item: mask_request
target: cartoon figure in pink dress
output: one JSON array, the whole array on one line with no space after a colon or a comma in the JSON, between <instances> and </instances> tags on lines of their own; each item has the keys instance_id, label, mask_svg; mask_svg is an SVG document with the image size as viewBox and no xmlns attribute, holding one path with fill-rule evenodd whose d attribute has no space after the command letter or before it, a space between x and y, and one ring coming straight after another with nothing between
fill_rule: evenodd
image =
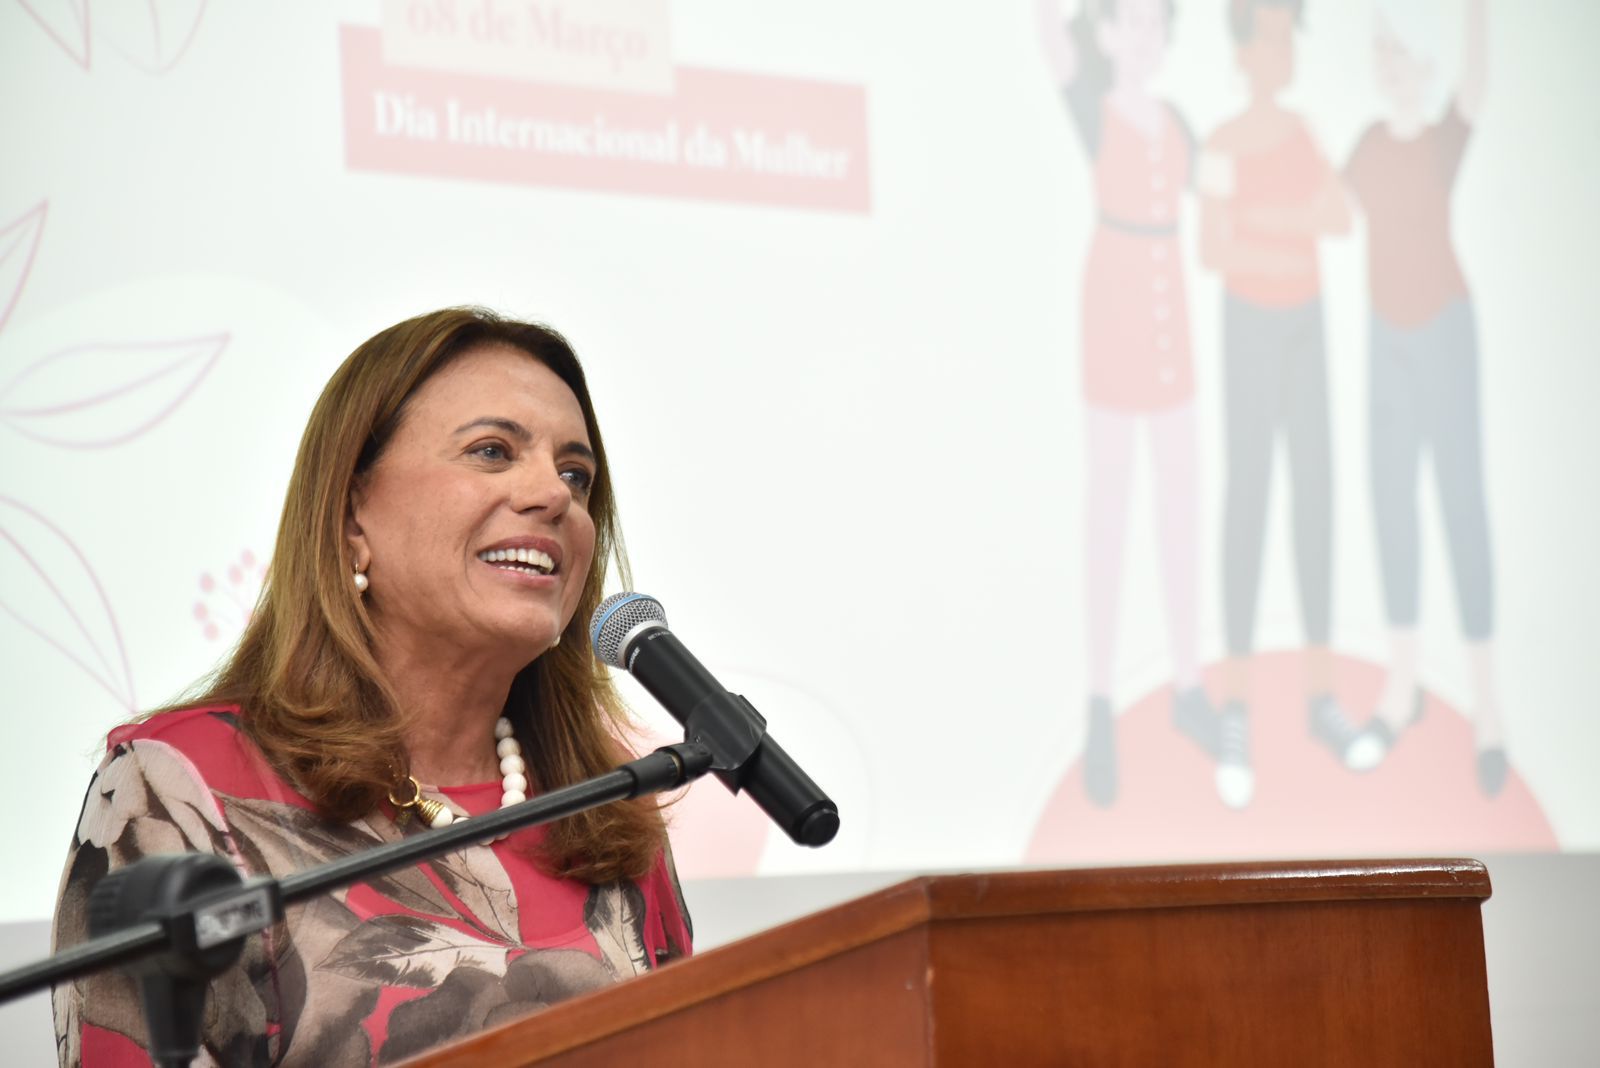
<instances>
[{"instance_id":1,"label":"cartoon figure in pink dress","mask_svg":"<svg viewBox=\"0 0 1600 1068\"><path fill-rule=\"evenodd\" d=\"M1288 459L1292 499L1294 552L1306 645L1306 699L1311 735L1347 764L1363 733L1347 719L1332 693L1331 611L1332 468L1318 239L1349 230L1349 209L1337 175L1321 153L1303 119L1277 102L1294 77L1294 30L1304 0L1229 0L1228 15L1237 61L1248 82L1249 103L1244 112L1222 125L1206 142L1196 183L1202 195L1201 260L1224 277L1224 352L1226 473L1223 576L1224 616L1228 654L1216 788L1225 804L1242 808L1253 795L1254 777L1249 754L1250 669L1272 466L1281 440Z\"/></svg>"},{"instance_id":2,"label":"cartoon figure in pink dress","mask_svg":"<svg viewBox=\"0 0 1600 1068\"><path fill-rule=\"evenodd\" d=\"M1421 459L1428 452L1440 502L1474 685L1478 780L1484 793L1496 795L1505 782L1507 767L1492 665L1494 618L1493 567L1483 480L1477 337L1472 299L1456 257L1451 234L1451 192L1484 97L1486 74L1486 12L1484 0L1466 0L1465 55L1459 83L1437 119L1429 120L1429 92L1437 83L1438 7L1418 1L1384 0L1379 4L1374 39L1378 82L1389 113L1362 134L1345 172L1367 222L1370 296L1370 444L1371 480L1387 618L1392 629L1390 671L1366 736L1380 760L1414 718L1418 706L1417 640L1420 558L1417 510Z\"/></svg>"},{"instance_id":3,"label":"cartoon figure in pink dress","mask_svg":"<svg viewBox=\"0 0 1600 1068\"><path fill-rule=\"evenodd\" d=\"M1186 293L1178 243L1182 196L1190 183L1193 138L1172 104L1151 94L1149 84L1165 60L1172 0L1088 0L1068 23L1055 0L1038 0L1037 14L1044 50L1093 170L1097 217L1084 274L1081 314L1087 462L1087 581L1090 698L1084 766L1087 793L1095 803L1110 805L1117 792L1113 663L1130 484L1136 440L1145 437L1151 454L1173 672L1175 722L1208 749L1215 750L1217 718L1201 685L1197 662L1197 435Z\"/></svg>"}]
</instances>

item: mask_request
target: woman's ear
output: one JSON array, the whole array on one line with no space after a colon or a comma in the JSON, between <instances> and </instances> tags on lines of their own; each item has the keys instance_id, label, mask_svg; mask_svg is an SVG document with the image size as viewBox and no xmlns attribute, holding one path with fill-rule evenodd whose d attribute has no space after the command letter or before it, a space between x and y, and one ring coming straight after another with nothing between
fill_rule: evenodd
<instances>
[{"instance_id":1,"label":"woman's ear","mask_svg":"<svg viewBox=\"0 0 1600 1068\"><path fill-rule=\"evenodd\" d=\"M359 486L354 486L351 491L345 521L345 535L351 550L352 563L355 571L364 572L370 564L371 552L359 518L363 497Z\"/></svg>"}]
</instances>

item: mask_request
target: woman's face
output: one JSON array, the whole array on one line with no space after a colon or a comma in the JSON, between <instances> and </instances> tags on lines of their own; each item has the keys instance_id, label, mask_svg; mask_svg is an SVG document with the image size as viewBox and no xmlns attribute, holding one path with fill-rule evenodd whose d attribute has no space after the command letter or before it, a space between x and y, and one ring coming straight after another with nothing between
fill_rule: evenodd
<instances>
[{"instance_id":1,"label":"woman's face","mask_svg":"<svg viewBox=\"0 0 1600 1068\"><path fill-rule=\"evenodd\" d=\"M1111 17L1101 21L1097 28L1099 46L1116 67L1119 82L1143 85L1159 71L1165 54L1168 34L1166 0L1118 0Z\"/></svg>"},{"instance_id":2,"label":"woman's face","mask_svg":"<svg viewBox=\"0 0 1600 1068\"><path fill-rule=\"evenodd\" d=\"M490 342L467 350L426 381L413 396L396 432L353 494L349 536L357 565L364 565L371 584L365 598L383 639L436 650L442 659L454 651L511 659L517 670L552 645L575 612L594 554L595 528L586 506L598 468L577 397L555 373L522 350Z\"/></svg>"},{"instance_id":3,"label":"woman's face","mask_svg":"<svg viewBox=\"0 0 1600 1068\"><path fill-rule=\"evenodd\" d=\"M1253 97L1270 99L1289 85L1294 76L1294 10L1284 6L1258 7L1254 12L1251 38L1237 47L1238 63L1249 79Z\"/></svg>"}]
</instances>

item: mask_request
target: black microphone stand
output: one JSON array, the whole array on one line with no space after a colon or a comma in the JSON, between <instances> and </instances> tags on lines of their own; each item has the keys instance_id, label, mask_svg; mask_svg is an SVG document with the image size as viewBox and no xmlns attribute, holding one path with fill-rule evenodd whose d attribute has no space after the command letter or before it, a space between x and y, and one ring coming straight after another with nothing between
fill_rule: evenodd
<instances>
[{"instance_id":1,"label":"black microphone stand","mask_svg":"<svg viewBox=\"0 0 1600 1068\"><path fill-rule=\"evenodd\" d=\"M519 829L543 824L614 801L646 796L687 783L713 770L734 773L753 751L746 737L741 744L708 746L700 739L669 745L600 776L504 808L357 853L280 879L265 876L244 880L224 857L199 853L151 856L107 874L95 887L89 903L91 939L47 959L0 974L0 1003L72 978L125 964L138 979L151 1041L150 1054L159 1068L185 1068L197 1054L207 981L233 964L242 952L245 938L281 919L287 905Z\"/></svg>"}]
</instances>

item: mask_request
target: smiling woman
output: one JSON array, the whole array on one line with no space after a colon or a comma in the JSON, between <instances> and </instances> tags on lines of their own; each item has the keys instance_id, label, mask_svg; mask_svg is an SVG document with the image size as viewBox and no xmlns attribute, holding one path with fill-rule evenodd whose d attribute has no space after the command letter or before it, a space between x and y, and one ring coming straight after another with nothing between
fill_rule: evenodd
<instances>
[{"instance_id":1,"label":"smiling woman","mask_svg":"<svg viewBox=\"0 0 1600 1068\"><path fill-rule=\"evenodd\" d=\"M475 309L449 309L402 322L361 345L335 373L313 411L300 447L264 592L237 650L193 699L113 731L77 828L55 921L58 947L86 937L86 898L100 875L149 853L196 849L226 856L246 875L285 873L598 774L624 758L625 711L589 649L583 622L599 602L609 560L626 570L601 436L579 362L559 333ZM658 809L648 801L613 805L362 884L290 913L212 987L202 1039L217 1064L385 1062L689 953L689 928ZM123 976L99 976L56 991L55 1011L62 1064L148 1064L135 987Z\"/></svg>"}]
</instances>

